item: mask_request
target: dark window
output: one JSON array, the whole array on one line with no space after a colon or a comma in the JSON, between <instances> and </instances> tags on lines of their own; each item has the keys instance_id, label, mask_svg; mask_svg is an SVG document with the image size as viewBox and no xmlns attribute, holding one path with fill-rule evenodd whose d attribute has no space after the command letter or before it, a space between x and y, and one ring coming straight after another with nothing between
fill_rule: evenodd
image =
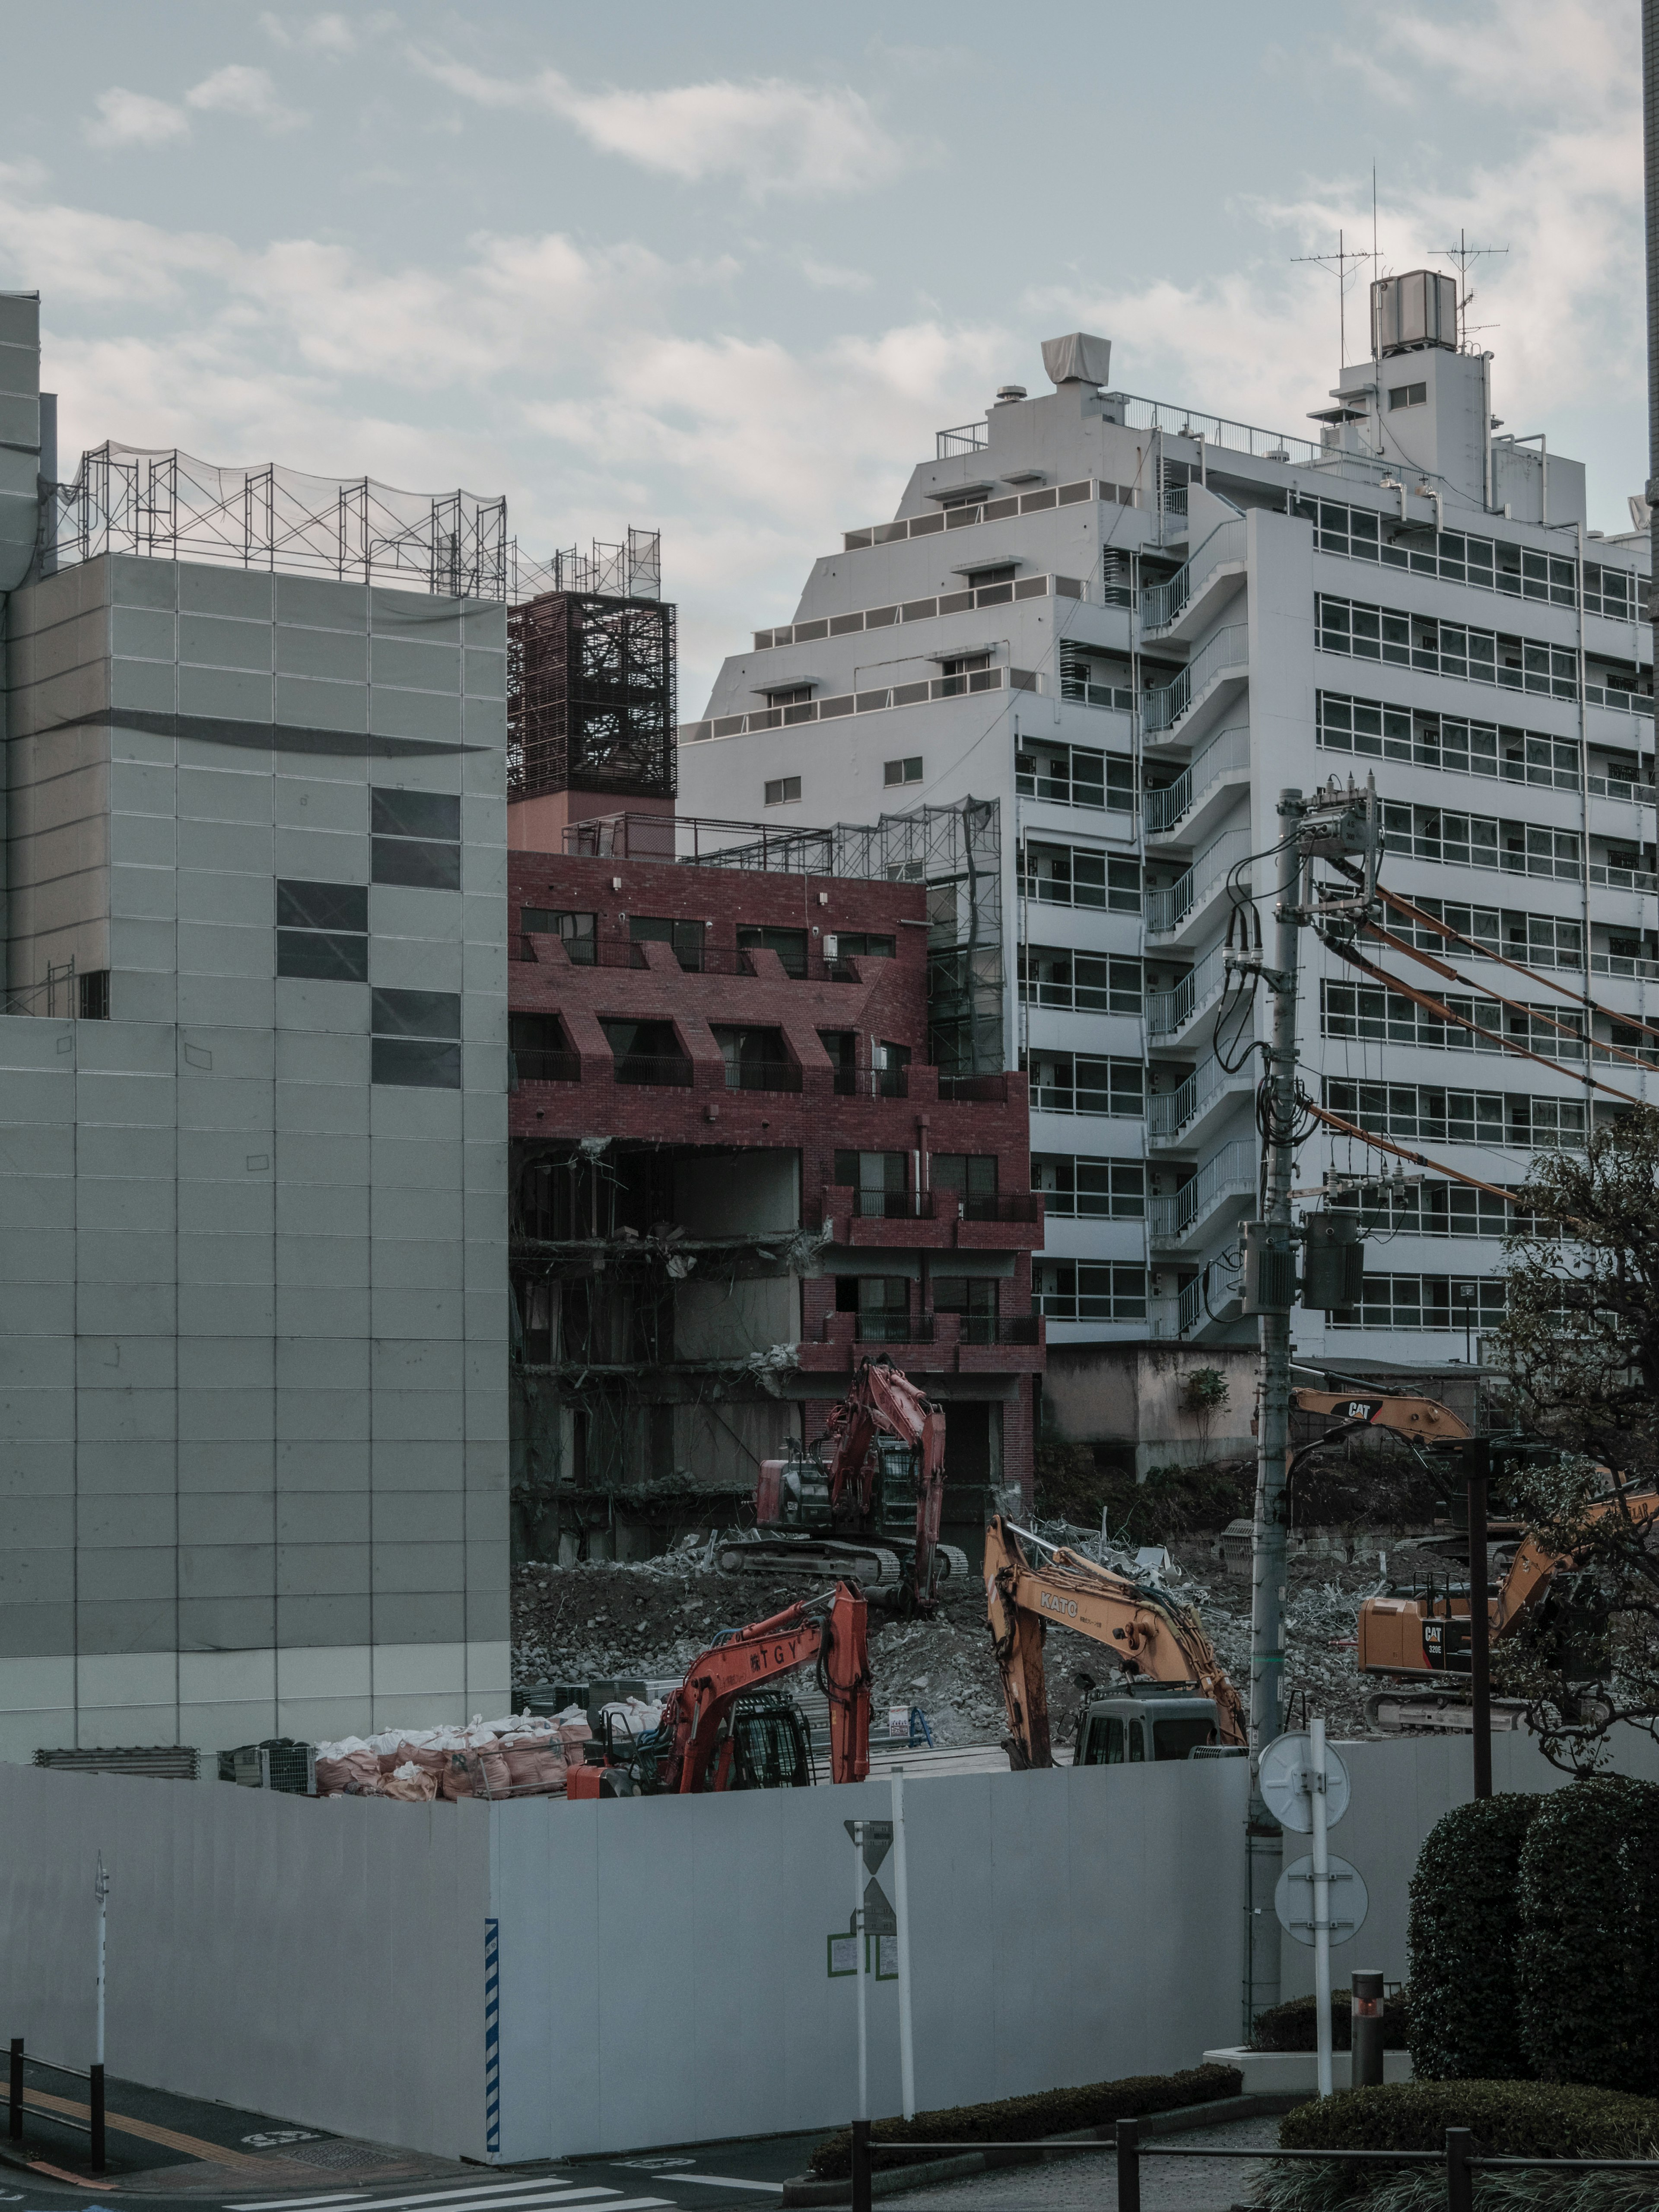
<instances>
[{"instance_id":1,"label":"dark window","mask_svg":"<svg viewBox=\"0 0 1659 2212\"><path fill-rule=\"evenodd\" d=\"M884 764L884 783L888 787L921 782L923 779L923 757L907 757L900 759L888 761Z\"/></svg>"},{"instance_id":2,"label":"dark window","mask_svg":"<svg viewBox=\"0 0 1659 2212\"><path fill-rule=\"evenodd\" d=\"M857 1032L850 1030L820 1030L817 1034L824 1048L836 1069L853 1069L856 1063L856 1042Z\"/></svg>"},{"instance_id":3,"label":"dark window","mask_svg":"<svg viewBox=\"0 0 1659 2212\"><path fill-rule=\"evenodd\" d=\"M834 933L834 957L896 957L896 940L894 937L879 933L837 932Z\"/></svg>"},{"instance_id":4,"label":"dark window","mask_svg":"<svg viewBox=\"0 0 1659 2212\"><path fill-rule=\"evenodd\" d=\"M799 802L801 797L801 779L797 775L767 781L764 788L764 804L769 806Z\"/></svg>"},{"instance_id":5,"label":"dark window","mask_svg":"<svg viewBox=\"0 0 1659 2212\"><path fill-rule=\"evenodd\" d=\"M1200 1715L1155 1718L1153 1723L1154 1759L1158 1761L1188 1759L1194 1748L1216 1743L1219 1739L1213 1722Z\"/></svg>"},{"instance_id":6,"label":"dark window","mask_svg":"<svg viewBox=\"0 0 1659 2212\"><path fill-rule=\"evenodd\" d=\"M779 708L811 702L813 688L810 685L793 684L764 690L763 694L770 708Z\"/></svg>"},{"instance_id":7,"label":"dark window","mask_svg":"<svg viewBox=\"0 0 1659 2212\"><path fill-rule=\"evenodd\" d=\"M523 933L557 936L563 943L567 956L574 964L594 964L596 954L596 914L526 907L520 909L520 929Z\"/></svg>"},{"instance_id":8,"label":"dark window","mask_svg":"<svg viewBox=\"0 0 1659 2212\"><path fill-rule=\"evenodd\" d=\"M672 944L681 969L694 972L702 970L705 927L701 921L635 915L629 918L630 939L635 943L658 942Z\"/></svg>"},{"instance_id":9,"label":"dark window","mask_svg":"<svg viewBox=\"0 0 1659 2212\"><path fill-rule=\"evenodd\" d=\"M1418 382L1389 389L1389 402L1390 410L1426 404L1426 382Z\"/></svg>"},{"instance_id":10,"label":"dark window","mask_svg":"<svg viewBox=\"0 0 1659 2212\"><path fill-rule=\"evenodd\" d=\"M928 1164L932 1188L936 1191L954 1193L960 1197L964 1218L995 1218L997 1188L997 1157L933 1153Z\"/></svg>"},{"instance_id":11,"label":"dark window","mask_svg":"<svg viewBox=\"0 0 1659 2212\"><path fill-rule=\"evenodd\" d=\"M807 958L807 932L803 928L787 928L739 925L737 931L737 942L740 949L766 949L777 953L787 974L798 978L805 976Z\"/></svg>"},{"instance_id":12,"label":"dark window","mask_svg":"<svg viewBox=\"0 0 1659 2212\"><path fill-rule=\"evenodd\" d=\"M460 1088L460 995L422 991L376 989L371 998L372 1077L374 1083L407 1087Z\"/></svg>"},{"instance_id":13,"label":"dark window","mask_svg":"<svg viewBox=\"0 0 1659 2212\"><path fill-rule=\"evenodd\" d=\"M372 878L375 883L453 890L460 888L459 799L453 795L375 787L372 795Z\"/></svg>"},{"instance_id":14,"label":"dark window","mask_svg":"<svg viewBox=\"0 0 1659 2212\"><path fill-rule=\"evenodd\" d=\"M110 980L109 970L87 972L78 977L78 1012L81 1018L107 1020L110 1017Z\"/></svg>"},{"instance_id":15,"label":"dark window","mask_svg":"<svg viewBox=\"0 0 1659 2212\"><path fill-rule=\"evenodd\" d=\"M279 879L276 884L276 975L303 979L366 981L368 977L368 893L365 886Z\"/></svg>"},{"instance_id":16,"label":"dark window","mask_svg":"<svg viewBox=\"0 0 1659 2212\"><path fill-rule=\"evenodd\" d=\"M997 1286L994 1279L967 1277L934 1276L932 1280L932 1303L935 1311L981 1317L995 1316L997 1310Z\"/></svg>"}]
</instances>

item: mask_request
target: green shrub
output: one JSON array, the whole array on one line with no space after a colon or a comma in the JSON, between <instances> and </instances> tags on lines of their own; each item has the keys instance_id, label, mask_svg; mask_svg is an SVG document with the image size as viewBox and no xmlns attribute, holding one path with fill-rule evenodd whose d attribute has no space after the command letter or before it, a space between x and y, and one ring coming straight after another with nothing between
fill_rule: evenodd
<instances>
[{"instance_id":1,"label":"green shrub","mask_svg":"<svg viewBox=\"0 0 1659 2212\"><path fill-rule=\"evenodd\" d=\"M1516 1967L1521 2038L1531 2070L1547 2081L1585 2083L1646 2096L1659 2089L1659 2005L1656 2005L1656 1977L1659 1972L1659 1785L1613 1776L1578 1782L1540 1800L1520 1857L1519 1902L1522 1927Z\"/></svg>"},{"instance_id":2,"label":"green shrub","mask_svg":"<svg viewBox=\"0 0 1659 2212\"><path fill-rule=\"evenodd\" d=\"M1501 1795L1455 1807L1435 1826L1421 1847L1410 1889L1409 1953L1412 1993L1408 2045L1417 2080L1522 2078L1533 2070L1521 2036L1515 1962L1520 1930L1519 1868L1527 1832L1542 1801L1534 1796Z\"/></svg>"},{"instance_id":3,"label":"green shrub","mask_svg":"<svg viewBox=\"0 0 1659 2212\"><path fill-rule=\"evenodd\" d=\"M1287 2002L1255 2015L1249 2046L1252 2051L1309 2052L1317 2049L1316 1999L1310 1994ZM1402 1990L1385 2001L1383 2017L1383 2049L1392 2051L1408 2049L1407 1994ZM1352 1992L1345 1991L1332 1995L1333 2048L1346 2051L1351 2047Z\"/></svg>"},{"instance_id":4,"label":"green shrub","mask_svg":"<svg viewBox=\"0 0 1659 2212\"><path fill-rule=\"evenodd\" d=\"M1616 2158L1648 2156L1659 2141L1659 2100L1579 2086L1516 2081L1469 2080L1395 2083L1343 2091L1299 2106L1280 2122L1280 2147L1289 2149L1443 2150L1447 2128L1468 2128L1488 2155Z\"/></svg>"},{"instance_id":5,"label":"green shrub","mask_svg":"<svg viewBox=\"0 0 1659 2212\"><path fill-rule=\"evenodd\" d=\"M901 2147L911 2140L960 2143L965 2149L981 2142L1033 2142L1045 2136L1110 2124L1119 2118L1160 2112L1238 2095L1243 2078L1237 2069L1209 2064L1170 2075L1135 2077L988 2103L918 2113L913 2121L896 2119L875 2122L871 2131L877 2166L909 2164L940 2154L929 2151L904 2153ZM843 2179L851 2171L851 2134L843 2129L817 2145L811 2157L811 2170L821 2179Z\"/></svg>"}]
</instances>

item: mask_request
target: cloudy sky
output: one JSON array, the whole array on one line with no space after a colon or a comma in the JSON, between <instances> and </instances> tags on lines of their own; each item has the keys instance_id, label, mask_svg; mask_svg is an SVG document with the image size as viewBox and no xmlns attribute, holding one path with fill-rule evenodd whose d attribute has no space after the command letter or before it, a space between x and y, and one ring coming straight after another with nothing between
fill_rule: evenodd
<instances>
[{"instance_id":1,"label":"cloudy sky","mask_svg":"<svg viewBox=\"0 0 1659 2212\"><path fill-rule=\"evenodd\" d=\"M1508 251L1477 264L1472 321L1496 355L1493 403L1510 427L1589 461L1592 526L1622 527L1645 472L1638 0L1437 0L1437 4L1183 0L1152 11L1115 0L779 8L738 0L594 9L546 0L317 9L195 0L0 0L5 127L0 133L0 283L42 292L46 384L61 392L64 453L106 440L435 489L507 492L512 529L537 554L643 524L665 532L665 590L682 605L682 711L699 710L718 660L751 626L787 617L808 563L847 527L884 516L937 428L974 419L1005 380L1042 389L1039 339L1080 325L1110 336L1121 387L1299 434L1339 371L1337 280L1295 257L1372 242L1372 162L1382 267L1431 264L1458 235ZM1349 327L1364 328L1363 272Z\"/></svg>"}]
</instances>

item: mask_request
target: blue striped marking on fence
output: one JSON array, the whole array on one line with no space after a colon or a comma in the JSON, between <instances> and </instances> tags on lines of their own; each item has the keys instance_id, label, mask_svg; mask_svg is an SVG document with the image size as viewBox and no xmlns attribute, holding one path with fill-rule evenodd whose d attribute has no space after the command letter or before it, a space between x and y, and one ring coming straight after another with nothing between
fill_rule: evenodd
<instances>
[{"instance_id":1,"label":"blue striped marking on fence","mask_svg":"<svg viewBox=\"0 0 1659 2212\"><path fill-rule=\"evenodd\" d=\"M485 1923L485 2042L486 2154L493 2157L499 2154L501 2143L500 2096L499 1919L487 1917Z\"/></svg>"}]
</instances>

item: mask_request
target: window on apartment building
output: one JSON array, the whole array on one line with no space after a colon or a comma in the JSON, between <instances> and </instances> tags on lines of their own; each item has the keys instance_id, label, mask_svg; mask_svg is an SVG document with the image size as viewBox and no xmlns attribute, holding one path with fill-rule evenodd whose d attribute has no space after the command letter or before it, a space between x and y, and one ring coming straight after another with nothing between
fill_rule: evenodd
<instances>
[{"instance_id":1,"label":"window on apartment building","mask_svg":"<svg viewBox=\"0 0 1659 2212\"><path fill-rule=\"evenodd\" d=\"M767 781L764 787L764 804L769 806L797 803L801 799L801 777L788 776Z\"/></svg>"},{"instance_id":2,"label":"window on apartment building","mask_svg":"<svg viewBox=\"0 0 1659 2212\"><path fill-rule=\"evenodd\" d=\"M884 763L884 784L888 787L921 782L923 779L923 759L919 756L889 761Z\"/></svg>"},{"instance_id":3,"label":"window on apartment building","mask_svg":"<svg viewBox=\"0 0 1659 2212\"><path fill-rule=\"evenodd\" d=\"M1018 563L1004 562L971 569L963 574L962 580L965 588L975 589L1014 580L1018 574Z\"/></svg>"},{"instance_id":4,"label":"window on apartment building","mask_svg":"<svg viewBox=\"0 0 1659 2212\"><path fill-rule=\"evenodd\" d=\"M377 884L456 890L460 886L460 803L458 796L377 787L372 791L372 880Z\"/></svg>"},{"instance_id":5,"label":"window on apartment building","mask_svg":"<svg viewBox=\"0 0 1659 2212\"><path fill-rule=\"evenodd\" d=\"M964 1219L995 1219L997 1212L998 1167L996 1155L976 1156L933 1152L929 1161L929 1180L933 1191L953 1194L959 1199Z\"/></svg>"},{"instance_id":6,"label":"window on apartment building","mask_svg":"<svg viewBox=\"0 0 1659 2212\"><path fill-rule=\"evenodd\" d=\"M1057 804L1132 812L1135 805L1134 762L1127 756L1111 755L1097 749L1028 743L1020 746L1016 752L1016 787L1018 793Z\"/></svg>"},{"instance_id":7,"label":"window on apartment building","mask_svg":"<svg viewBox=\"0 0 1659 2212\"><path fill-rule=\"evenodd\" d=\"M859 957L896 957L896 941L893 935L877 933L837 931L826 933L823 941L824 957L828 959Z\"/></svg>"},{"instance_id":8,"label":"window on apartment building","mask_svg":"<svg viewBox=\"0 0 1659 2212\"><path fill-rule=\"evenodd\" d=\"M836 1310L857 1315L856 1334L862 1340L876 1342L903 1342L909 1340L910 1281L905 1277L865 1276L836 1278Z\"/></svg>"},{"instance_id":9,"label":"window on apartment building","mask_svg":"<svg viewBox=\"0 0 1659 2212\"><path fill-rule=\"evenodd\" d=\"M1030 1079L1030 1103L1033 1110L1101 1115L1126 1118L1145 1117L1144 1065L1138 1060L1097 1057L1070 1054L1034 1051L1021 1057Z\"/></svg>"},{"instance_id":10,"label":"window on apartment building","mask_svg":"<svg viewBox=\"0 0 1659 2212\"><path fill-rule=\"evenodd\" d=\"M740 949L760 949L775 952L787 974L799 980L805 977L807 970L808 935L805 929L754 925L738 925L737 943Z\"/></svg>"},{"instance_id":11,"label":"window on apartment building","mask_svg":"<svg viewBox=\"0 0 1659 2212\"><path fill-rule=\"evenodd\" d=\"M1143 1006L1142 963L1137 959L1081 953L1067 948L1027 945L1019 947L1019 983L1021 998L1028 1003L1060 1010L1139 1015Z\"/></svg>"},{"instance_id":12,"label":"window on apartment building","mask_svg":"<svg viewBox=\"0 0 1659 2212\"><path fill-rule=\"evenodd\" d=\"M580 1079L580 1058L570 1050L568 1039L557 1016L551 1013L510 1013L508 1042L512 1076L518 1081L574 1080Z\"/></svg>"},{"instance_id":13,"label":"window on apartment building","mask_svg":"<svg viewBox=\"0 0 1659 2212\"><path fill-rule=\"evenodd\" d=\"M110 975L108 970L86 972L76 977L78 1012L81 1018L106 1020L110 1018Z\"/></svg>"},{"instance_id":14,"label":"window on apartment building","mask_svg":"<svg viewBox=\"0 0 1659 2212\"><path fill-rule=\"evenodd\" d=\"M986 1344L996 1341L998 1311L998 1285L994 1279L941 1275L930 1276L931 1304L935 1314L959 1316L959 1335L963 1342Z\"/></svg>"},{"instance_id":15,"label":"window on apartment building","mask_svg":"<svg viewBox=\"0 0 1659 2212\"><path fill-rule=\"evenodd\" d=\"M727 1090L780 1090L799 1088L799 1071L788 1055L781 1030L772 1026L715 1025L712 1030L725 1062Z\"/></svg>"},{"instance_id":16,"label":"window on apartment building","mask_svg":"<svg viewBox=\"0 0 1659 2212\"><path fill-rule=\"evenodd\" d=\"M775 708L809 702L813 696L813 686L809 684L795 684L775 688L763 688L763 696L766 698L769 707Z\"/></svg>"},{"instance_id":17,"label":"window on apartment building","mask_svg":"<svg viewBox=\"0 0 1659 2212\"><path fill-rule=\"evenodd\" d=\"M703 968L703 951L706 933L702 921L650 916L633 915L629 917L630 941L636 943L665 943L672 945L682 971L698 972Z\"/></svg>"},{"instance_id":18,"label":"window on apartment building","mask_svg":"<svg viewBox=\"0 0 1659 2212\"><path fill-rule=\"evenodd\" d=\"M832 1064L834 1091L837 1095L854 1096L858 1093L857 1032L853 1030L818 1030L817 1036Z\"/></svg>"},{"instance_id":19,"label":"window on apartment building","mask_svg":"<svg viewBox=\"0 0 1659 2212\"><path fill-rule=\"evenodd\" d=\"M1330 1318L1332 1327L1437 1332L1494 1329L1503 1323L1505 1285L1502 1279L1368 1273L1363 1278L1362 1303L1358 1308L1333 1310Z\"/></svg>"},{"instance_id":20,"label":"window on apartment building","mask_svg":"<svg viewBox=\"0 0 1659 2212\"><path fill-rule=\"evenodd\" d=\"M989 652L981 652L942 659L939 663L941 677L948 678L963 677L991 666L992 657Z\"/></svg>"},{"instance_id":21,"label":"window on apartment building","mask_svg":"<svg viewBox=\"0 0 1659 2212\"><path fill-rule=\"evenodd\" d=\"M1133 1219L1146 1217L1146 1169L1140 1162L1075 1156L1035 1155L1031 1162L1031 1188L1044 1194L1046 1213L1057 1217Z\"/></svg>"},{"instance_id":22,"label":"window on apartment building","mask_svg":"<svg viewBox=\"0 0 1659 2212\"><path fill-rule=\"evenodd\" d=\"M408 1087L459 1088L461 1084L460 994L419 990L375 989L371 995L372 1079L376 1084Z\"/></svg>"},{"instance_id":23,"label":"window on apartment building","mask_svg":"<svg viewBox=\"0 0 1659 2212\"><path fill-rule=\"evenodd\" d=\"M1100 852L1028 839L1020 852L1019 890L1026 898L1044 903L1139 914L1142 908L1141 869L1138 860L1112 859Z\"/></svg>"},{"instance_id":24,"label":"window on apartment building","mask_svg":"<svg viewBox=\"0 0 1659 2212\"><path fill-rule=\"evenodd\" d=\"M522 933L556 936L561 939L567 956L574 964L595 964L597 940L597 915L593 913L530 907L520 908L520 923Z\"/></svg>"},{"instance_id":25,"label":"window on apartment building","mask_svg":"<svg viewBox=\"0 0 1659 2212\"><path fill-rule=\"evenodd\" d=\"M1033 1265L1033 1305L1036 1311L1053 1320L1069 1322L1145 1320L1146 1314L1146 1271L1140 1267L1040 1261Z\"/></svg>"},{"instance_id":26,"label":"window on apartment building","mask_svg":"<svg viewBox=\"0 0 1659 2212\"><path fill-rule=\"evenodd\" d=\"M908 1187L908 1154L903 1152L864 1152L837 1150L834 1156L834 1179L836 1186L849 1187L857 1193L856 1207L860 1215L871 1218L902 1218L911 1211Z\"/></svg>"},{"instance_id":27,"label":"window on apartment building","mask_svg":"<svg viewBox=\"0 0 1659 2212\"><path fill-rule=\"evenodd\" d=\"M1397 387L1391 387L1389 392L1389 404L1390 410L1413 407L1425 404L1427 398L1426 381L1407 384Z\"/></svg>"},{"instance_id":28,"label":"window on apartment building","mask_svg":"<svg viewBox=\"0 0 1659 2212\"><path fill-rule=\"evenodd\" d=\"M276 974L281 976L317 980L368 981L368 893L366 886L278 879L276 883Z\"/></svg>"},{"instance_id":29,"label":"window on apartment building","mask_svg":"<svg viewBox=\"0 0 1659 2212\"><path fill-rule=\"evenodd\" d=\"M873 1047L872 1060L874 1089L878 1096L901 1097L908 1096L908 1070L913 1057L912 1048L892 1041L883 1040Z\"/></svg>"}]
</instances>

